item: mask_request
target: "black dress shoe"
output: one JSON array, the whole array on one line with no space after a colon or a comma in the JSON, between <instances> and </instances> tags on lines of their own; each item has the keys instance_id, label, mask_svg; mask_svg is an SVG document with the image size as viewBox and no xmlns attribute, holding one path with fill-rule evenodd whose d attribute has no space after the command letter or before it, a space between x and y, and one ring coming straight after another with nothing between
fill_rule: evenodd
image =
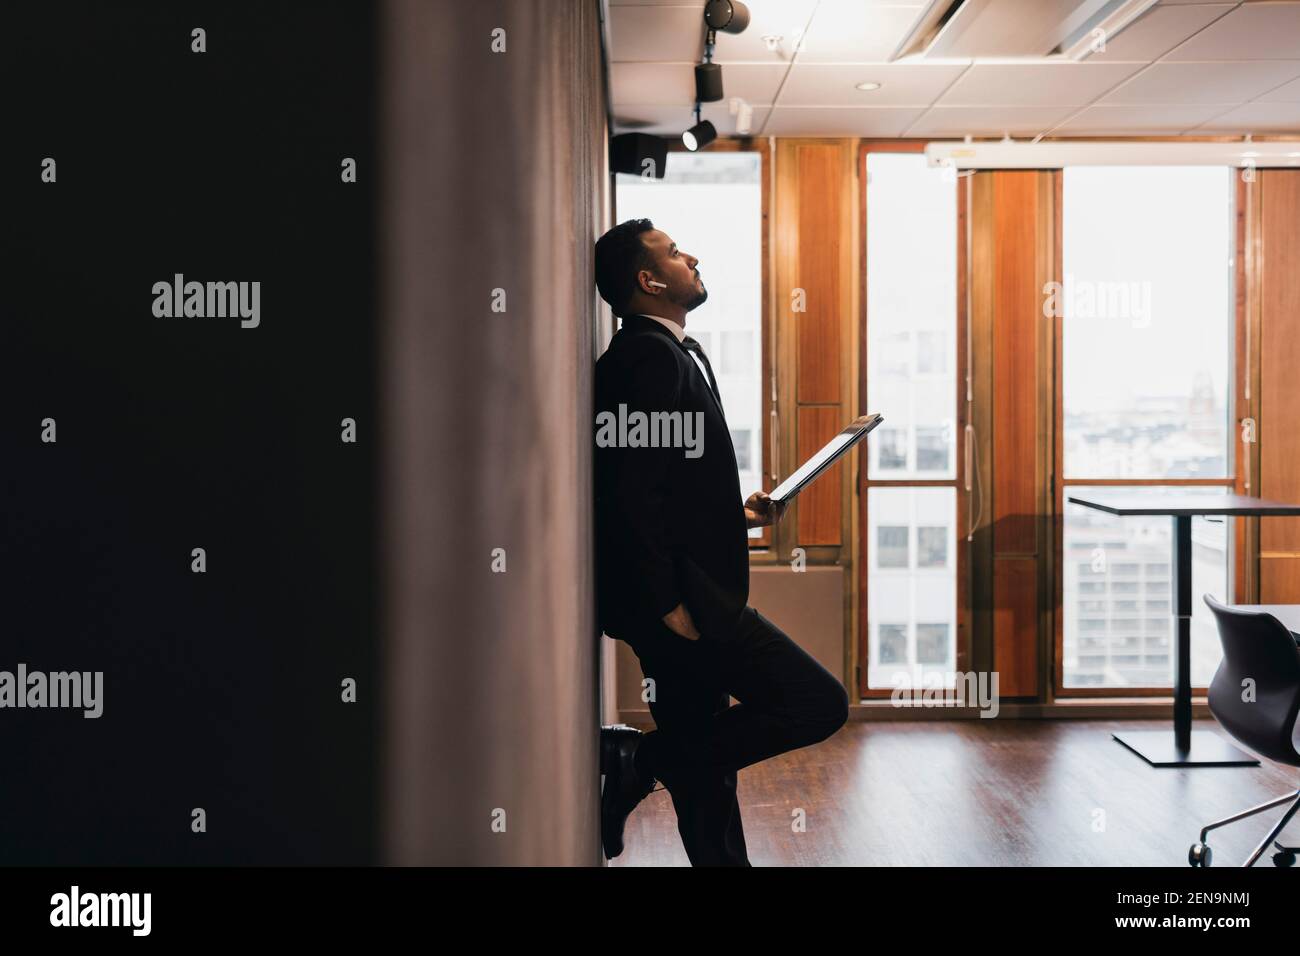
<instances>
[{"instance_id":1,"label":"black dress shoe","mask_svg":"<svg viewBox=\"0 0 1300 956\"><path fill-rule=\"evenodd\" d=\"M623 725L601 728L600 747L600 768L605 780L601 795L601 841L606 858L611 859L621 854L624 848L623 837L626 820L634 808L654 787L654 779L641 776L635 765L635 754L643 736L641 732Z\"/></svg>"}]
</instances>

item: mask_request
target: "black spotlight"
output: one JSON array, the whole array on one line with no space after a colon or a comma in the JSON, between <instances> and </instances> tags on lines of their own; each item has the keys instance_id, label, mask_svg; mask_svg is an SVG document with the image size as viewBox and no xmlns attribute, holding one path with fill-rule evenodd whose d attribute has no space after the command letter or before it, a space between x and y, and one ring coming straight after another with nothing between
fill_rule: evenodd
<instances>
[{"instance_id":1,"label":"black spotlight","mask_svg":"<svg viewBox=\"0 0 1300 956\"><path fill-rule=\"evenodd\" d=\"M612 171L632 174L645 177L648 173L655 178L661 179L665 177L668 146L667 141L660 137L644 133L626 133L612 137L610 141L610 164Z\"/></svg>"},{"instance_id":2,"label":"black spotlight","mask_svg":"<svg viewBox=\"0 0 1300 956\"><path fill-rule=\"evenodd\" d=\"M709 0L705 7L704 18L708 28L734 34L743 33L750 21L750 13L747 7L738 0Z\"/></svg>"},{"instance_id":3,"label":"black spotlight","mask_svg":"<svg viewBox=\"0 0 1300 956\"><path fill-rule=\"evenodd\" d=\"M682 141L688 150L695 151L708 146L717 138L717 130L711 122L706 120L698 123L682 134Z\"/></svg>"},{"instance_id":4,"label":"black spotlight","mask_svg":"<svg viewBox=\"0 0 1300 956\"><path fill-rule=\"evenodd\" d=\"M715 102L724 99L721 65L710 62L696 64L695 71L696 100L702 102Z\"/></svg>"}]
</instances>

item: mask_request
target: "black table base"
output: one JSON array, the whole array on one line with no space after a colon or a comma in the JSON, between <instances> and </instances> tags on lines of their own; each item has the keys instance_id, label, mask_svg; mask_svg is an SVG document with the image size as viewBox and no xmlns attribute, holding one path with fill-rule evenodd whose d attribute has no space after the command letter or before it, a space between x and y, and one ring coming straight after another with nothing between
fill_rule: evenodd
<instances>
[{"instance_id":1,"label":"black table base","mask_svg":"<svg viewBox=\"0 0 1300 956\"><path fill-rule=\"evenodd\" d=\"M1141 731L1113 733L1113 738L1156 767L1207 766L1259 766L1259 760L1236 747L1213 731L1191 731L1188 747L1179 747L1173 731Z\"/></svg>"}]
</instances>

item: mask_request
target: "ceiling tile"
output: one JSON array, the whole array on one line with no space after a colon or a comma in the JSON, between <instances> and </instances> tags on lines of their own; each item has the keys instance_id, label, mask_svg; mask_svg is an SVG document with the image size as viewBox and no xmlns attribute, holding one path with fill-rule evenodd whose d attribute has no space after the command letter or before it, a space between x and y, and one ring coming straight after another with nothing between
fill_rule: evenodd
<instances>
[{"instance_id":1,"label":"ceiling tile","mask_svg":"<svg viewBox=\"0 0 1300 956\"><path fill-rule=\"evenodd\" d=\"M794 49L817 5L816 0L782 0L775 2L769 2L750 4L751 22L745 31L737 35L717 33L714 59L719 63L738 62L789 62L793 57ZM764 36L780 37L774 50L768 50Z\"/></svg>"},{"instance_id":2,"label":"ceiling tile","mask_svg":"<svg viewBox=\"0 0 1300 956\"><path fill-rule=\"evenodd\" d=\"M1141 63L1099 63L1062 60L1047 62L978 61L941 97L940 104L946 106L974 106L997 105L1028 106L1084 106L1141 68Z\"/></svg>"},{"instance_id":3,"label":"ceiling tile","mask_svg":"<svg viewBox=\"0 0 1300 956\"><path fill-rule=\"evenodd\" d=\"M1261 102L1268 102L1295 103L1300 102L1300 78L1299 78L1258 96L1257 100Z\"/></svg>"},{"instance_id":4,"label":"ceiling tile","mask_svg":"<svg viewBox=\"0 0 1300 956\"><path fill-rule=\"evenodd\" d=\"M1062 120L1072 112L1072 107L1035 106L1031 107L950 107L936 106L927 111L905 134L910 137L935 137L956 138L968 134L974 136L1004 136L1023 137L1036 135Z\"/></svg>"},{"instance_id":5,"label":"ceiling tile","mask_svg":"<svg viewBox=\"0 0 1300 956\"><path fill-rule=\"evenodd\" d=\"M1190 39L1165 58L1176 61L1289 59L1300 55L1300 3L1247 3L1237 8Z\"/></svg>"},{"instance_id":6,"label":"ceiling tile","mask_svg":"<svg viewBox=\"0 0 1300 956\"><path fill-rule=\"evenodd\" d=\"M1091 54L1087 62L1130 61L1148 62L1160 57L1233 8L1233 3L1199 3L1169 7L1161 5L1153 8L1113 38L1107 41L1105 50Z\"/></svg>"},{"instance_id":7,"label":"ceiling tile","mask_svg":"<svg viewBox=\"0 0 1300 956\"><path fill-rule=\"evenodd\" d=\"M1102 105L1089 107L1051 131L1051 135L1147 135L1178 134L1207 121L1224 110L1221 104L1183 104L1179 105Z\"/></svg>"},{"instance_id":8,"label":"ceiling tile","mask_svg":"<svg viewBox=\"0 0 1300 956\"><path fill-rule=\"evenodd\" d=\"M1226 113L1216 117L1197 127L1196 132L1269 133L1300 133L1300 103L1273 103L1253 102L1237 107Z\"/></svg>"},{"instance_id":9,"label":"ceiling tile","mask_svg":"<svg viewBox=\"0 0 1300 956\"><path fill-rule=\"evenodd\" d=\"M889 63L856 65L804 63L802 55L791 69L778 101L779 106L836 106L869 107L892 106L928 106L963 73L967 65L959 63ZM882 88L872 91L857 90L854 84L865 81L879 82Z\"/></svg>"},{"instance_id":10,"label":"ceiling tile","mask_svg":"<svg viewBox=\"0 0 1300 956\"><path fill-rule=\"evenodd\" d=\"M841 136L896 137L925 110L918 108L860 107L778 107L773 108L762 131L764 135L787 136Z\"/></svg>"},{"instance_id":11,"label":"ceiling tile","mask_svg":"<svg viewBox=\"0 0 1300 956\"><path fill-rule=\"evenodd\" d=\"M1235 104L1252 98L1300 76L1300 60L1264 60L1255 62L1209 62L1185 63L1157 62L1104 97L1101 102L1114 104L1131 103L1173 104L1180 103L1212 103Z\"/></svg>"},{"instance_id":12,"label":"ceiling tile","mask_svg":"<svg viewBox=\"0 0 1300 956\"><path fill-rule=\"evenodd\" d=\"M695 62L703 58L704 34L701 10L697 7L673 6L619 6L610 8L610 28L611 62L655 61L666 62L680 61Z\"/></svg>"},{"instance_id":13,"label":"ceiling tile","mask_svg":"<svg viewBox=\"0 0 1300 956\"><path fill-rule=\"evenodd\" d=\"M653 105L678 106L685 112L693 105L695 96L693 66L688 63L613 63L611 67L611 95L615 105ZM786 64L731 64L723 67L723 84L726 97L739 96L753 105L767 105L771 103L788 68Z\"/></svg>"},{"instance_id":14,"label":"ceiling tile","mask_svg":"<svg viewBox=\"0 0 1300 956\"><path fill-rule=\"evenodd\" d=\"M890 58L921 14L922 7L865 4L859 0L822 0L815 13L799 54L799 62L882 62Z\"/></svg>"}]
</instances>

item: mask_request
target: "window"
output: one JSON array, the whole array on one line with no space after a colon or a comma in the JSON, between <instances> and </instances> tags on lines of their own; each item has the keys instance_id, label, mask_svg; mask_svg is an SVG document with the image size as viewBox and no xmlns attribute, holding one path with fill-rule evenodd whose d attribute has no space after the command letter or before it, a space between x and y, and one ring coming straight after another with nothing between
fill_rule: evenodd
<instances>
[{"instance_id":1,"label":"window","mask_svg":"<svg viewBox=\"0 0 1300 956\"><path fill-rule=\"evenodd\" d=\"M1125 551L1131 555L1163 559L1172 549L1172 519L1160 516L1122 518L1068 503L1065 507L1064 549L1063 666L1064 686L1163 688L1172 686L1170 594L1172 573L1169 561L1157 560L1140 565L1107 562L1106 549L1087 549L1087 563L1073 559L1081 556L1075 538L1093 537L1100 526L1126 534ZM1228 593L1228 525L1224 520L1193 518L1193 595L1210 593L1223 600ZM1191 657L1193 686L1207 686L1221 659L1221 647L1212 617L1193 612ZM1106 599L1098 601L1094 591L1081 598L1078 583L1083 568L1093 569L1110 588ZM1102 655L1079 642L1083 634L1105 636ZM1104 489L1072 485L1067 492L1099 491ZM1198 597L1192 605L1205 607ZM1139 651L1145 658L1128 656ZM1135 576L1130 567L1142 568ZM1194 485L1183 493L1195 493Z\"/></svg>"},{"instance_id":2,"label":"window","mask_svg":"<svg viewBox=\"0 0 1300 956\"><path fill-rule=\"evenodd\" d=\"M958 503L957 488L957 188L955 180L928 166L923 155L915 152L873 152L864 152L866 217L866 410L886 416L866 446L865 507L868 533L863 537L867 579L863 694L880 697L895 687L954 687L957 658Z\"/></svg>"},{"instance_id":3,"label":"window","mask_svg":"<svg viewBox=\"0 0 1300 956\"><path fill-rule=\"evenodd\" d=\"M872 441L871 477L954 478L956 438L956 184L928 165L923 155L911 153L867 153L867 312L868 410L885 412L890 441Z\"/></svg>"},{"instance_id":4,"label":"window","mask_svg":"<svg viewBox=\"0 0 1300 956\"><path fill-rule=\"evenodd\" d=\"M882 526L877 529L878 546L876 552L878 568L909 568L909 541L910 529L906 526Z\"/></svg>"},{"instance_id":5,"label":"window","mask_svg":"<svg viewBox=\"0 0 1300 956\"><path fill-rule=\"evenodd\" d=\"M877 643L879 659L882 664L906 664L908 659L907 650L907 635L908 625L895 623L883 623L878 626L878 639Z\"/></svg>"},{"instance_id":6,"label":"window","mask_svg":"<svg viewBox=\"0 0 1300 956\"><path fill-rule=\"evenodd\" d=\"M1231 409L1233 322L1233 180L1229 169L1204 167L1088 167L1063 170L1062 282L1047 290L1046 308L1061 318L1062 473L1065 495L1086 490L1098 478L1136 494L1177 494L1233 487ZM1061 688L1158 688L1172 687L1172 519L1163 516L1122 518L1064 503ZM1229 598L1231 522L1193 518L1193 593ZM1192 684L1207 686L1222 655L1213 622L1201 600L1193 601Z\"/></svg>"},{"instance_id":7,"label":"window","mask_svg":"<svg viewBox=\"0 0 1300 956\"><path fill-rule=\"evenodd\" d=\"M956 611L956 567L946 557L955 551L955 489L947 487L869 487L868 492L868 518L872 528L871 571L869 575L867 601L869 624L882 620L869 634L869 689L923 686L929 672L941 673L946 687L954 686Z\"/></svg>"},{"instance_id":8,"label":"window","mask_svg":"<svg viewBox=\"0 0 1300 956\"><path fill-rule=\"evenodd\" d=\"M714 150L699 153L670 152L663 180L624 174L615 176L617 219L649 218L686 251L700 258L700 270L709 291L708 301L688 316L687 332L701 343L714 370L736 451L742 496L763 488L764 425L762 400L763 228L762 156L759 152ZM757 528L750 536L761 536Z\"/></svg>"},{"instance_id":9,"label":"window","mask_svg":"<svg viewBox=\"0 0 1300 956\"><path fill-rule=\"evenodd\" d=\"M738 469L742 474L752 469L753 465L752 452L752 431L747 429L741 430L733 428L729 430L736 456Z\"/></svg>"}]
</instances>

